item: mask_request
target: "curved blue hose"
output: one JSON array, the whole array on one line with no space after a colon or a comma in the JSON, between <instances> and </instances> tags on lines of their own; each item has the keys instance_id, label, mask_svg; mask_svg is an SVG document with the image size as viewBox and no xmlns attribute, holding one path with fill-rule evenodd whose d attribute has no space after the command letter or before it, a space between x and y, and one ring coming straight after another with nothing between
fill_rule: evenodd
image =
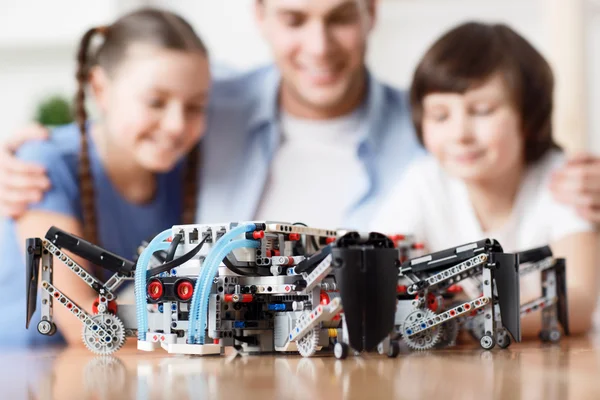
<instances>
[{"instance_id":1,"label":"curved blue hose","mask_svg":"<svg viewBox=\"0 0 600 400\"><path fill-rule=\"evenodd\" d=\"M194 343L204 344L205 334L204 327L206 323L206 319L208 312L208 308L209 298L214 278L218 272L218 268L224 258L232 251L238 248L259 248L259 241L243 239L233 241L218 249L218 254L212 259L210 264L205 264L206 276L205 284L201 289L200 296L200 303L196 310L193 310L196 314L194 319L198 321L197 325L190 325L191 331L194 339Z\"/></svg>"},{"instance_id":2,"label":"curved blue hose","mask_svg":"<svg viewBox=\"0 0 600 400\"><path fill-rule=\"evenodd\" d=\"M252 223L240 225L232 229L226 233L216 242L204 261L199 273L190 304L188 332L188 342L193 344L195 339L194 328L196 325L199 312L199 304L200 294L204 286L212 285L212 281L214 276L210 278L210 282L206 283L207 277L207 270L206 266L210 265L221 248L226 245L229 241L246 232L252 231L256 229L256 225ZM222 261L223 257L219 260L219 264Z\"/></svg>"},{"instance_id":3,"label":"curved blue hose","mask_svg":"<svg viewBox=\"0 0 600 400\"><path fill-rule=\"evenodd\" d=\"M156 236L144 250L140 257L136 268L135 277L135 288L136 310L138 334L138 340L145 340L148 327L146 290L147 268L152 254L158 251L167 249L170 245L170 243L164 243L164 241L171 236L171 229L168 229Z\"/></svg>"}]
</instances>

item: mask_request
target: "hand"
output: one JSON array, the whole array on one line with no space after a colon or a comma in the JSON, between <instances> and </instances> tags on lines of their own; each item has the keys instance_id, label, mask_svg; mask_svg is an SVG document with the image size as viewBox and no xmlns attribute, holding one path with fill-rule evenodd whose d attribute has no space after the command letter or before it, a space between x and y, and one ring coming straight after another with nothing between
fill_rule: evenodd
<instances>
[{"instance_id":1,"label":"hand","mask_svg":"<svg viewBox=\"0 0 600 400\"><path fill-rule=\"evenodd\" d=\"M600 223L600 158L590 154L585 153L581 153L570 157L565 165L554 173L551 180L550 188L556 200L564 204L575 207L579 215L591 222L596 223Z\"/></svg>"},{"instance_id":2,"label":"hand","mask_svg":"<svg viewBox=\"0 0 600 400\"><path fill-rule=\"evenodd\" d=\"M14 152L23 144L31 140L42 140L48 138L48 131L45 127L35 124L21 130L0 145L0 216L16 218L22 215L26 210L29 204L40 200L45 192L50 188L50 182L43 166L28 162L24 162L14 157Z\"/></svg>"}]
</instances>

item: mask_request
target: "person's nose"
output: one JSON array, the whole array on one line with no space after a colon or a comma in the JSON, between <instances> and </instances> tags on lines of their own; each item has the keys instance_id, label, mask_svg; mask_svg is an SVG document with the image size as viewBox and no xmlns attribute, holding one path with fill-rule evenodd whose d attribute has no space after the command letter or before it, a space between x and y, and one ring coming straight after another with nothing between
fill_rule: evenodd
<instances>
[{"instance_id":1,"label":"person's nose","mask_svg":"<svg viewBox=\"0 0 600 400\"><path fill-rule=\"evenodd\" d=\"M474 139L473 130L473 125L471 120L466 113L460 113L455 116L452 126L452 132L453 138L456 142L466 144L470 143Z\"/></svg>"},{"instance_id":2,"label":"person's nose","mask_svg":"<svg viewBox=\"0 0 600 400\"><path fill-rule=\"evenodd\" d=\"M179 104L171 103L166 109L161 122L161 127L164 132L168 133L173 136L177 136L181 134L184 130L185 122L185 111L183 106Z\"/></svg>"},{"instance_id":3,"label":"person's nose","mask_svg":"<svg viewBox=\"0 0 600 400\"><path fill-rule=\"evenodd\" d=\"M321 22L314 22L307 27L304 39L304 48L310 55L316 58L323 58L328 54L332 46L332 38L325 23Z\"/></svg>"}]
</instances>

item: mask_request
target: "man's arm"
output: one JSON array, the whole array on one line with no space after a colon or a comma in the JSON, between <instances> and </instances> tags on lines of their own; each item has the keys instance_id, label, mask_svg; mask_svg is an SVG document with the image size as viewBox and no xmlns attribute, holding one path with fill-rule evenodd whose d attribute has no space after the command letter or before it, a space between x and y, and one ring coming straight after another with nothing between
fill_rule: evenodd
<instances>
[{"instance_id":1,"label":"man's arm","mask_svg":"<svg viewBox=\"0 0 600 400\"><path fill-rule=\"evenodd\" d=\"M580 216L593 223L600 223L600 158L590 154L582 153L570 157L565 165L559 169L553 174L550 187L555 199L561 203L575 208Z\"/></svg>"},{"instance_id":2,"label":"man's arm","mask_svg":"<svg viewBox=\"0 0 600 400\"><path fill-rule=\"evenodd\" d=\"M37 202L50 187L50 181L47 176L44 167L35 163L20 160L13 155L21 145L31 140L44 140L48 138L48 130L40 125L31 125L18 132L0 145L0 216L16 218L24 214L29 204Z\"/></svg>"}]
</instances>

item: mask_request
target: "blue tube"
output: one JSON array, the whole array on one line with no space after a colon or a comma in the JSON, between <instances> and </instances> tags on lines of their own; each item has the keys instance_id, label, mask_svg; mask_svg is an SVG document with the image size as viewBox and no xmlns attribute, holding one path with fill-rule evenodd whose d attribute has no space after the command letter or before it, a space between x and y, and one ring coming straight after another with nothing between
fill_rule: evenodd
<instances>
[{"instance_id":1,"label":"blue tube","mask_svg":"<svg viewBox=\"0 0 600 400\"><path fill-rule=\"evenodd\" d=\"M138 340L145 340L148 328L147 315L147 303L146 292L147 268L151 257L156 251L165 250L171 245L168 243L164 243L164 241L171 236L171 229L168 229L156 236L144 250L140 257L136 268L134 288L135 286L136 309L138 336Z\"/></svg>"},{"instance_id":2,"label":"blue tube","mask_svg":"<svg viewBox=\"0 0 600 400\"><path fill-rule=\"evenodd\" d=\"M252 223L248 224L240 225L232 229L226 233L215 243L202 264L194 290L190 304L188 335L188 343L194 343L194 336L193 334L199 312L199 302L201 289L208 284L206 282L207 276L205 267L210 264L221 248L226 245L229 241L246 232L252 231L256 229L256 225ZM211 280L210 284L212 284L213 277Z\"/></svg>"},{"instance_id":3,"label":"blue tube","mask_svg":"<svg viewBox=\"0 0 600 400\"><path fill-rule=\"evenodd\" d=\"M204 328L208 311L209 298L213 282L214 279L218 272L218 268L224 258L233 250L239 248L259 248L259 241L243 239L233 241L227 244L219 250L218 254L212 259L210 264L205 264L205 268L207 275L206 284L201 289L200 296L200 303L196 310L191 311L196 313L195 318L198 322L196 326L190 323L189 329L191 333L190 337L193 337L194 343L204 344L205 333Z\"/></svg>"}]
</instances>

